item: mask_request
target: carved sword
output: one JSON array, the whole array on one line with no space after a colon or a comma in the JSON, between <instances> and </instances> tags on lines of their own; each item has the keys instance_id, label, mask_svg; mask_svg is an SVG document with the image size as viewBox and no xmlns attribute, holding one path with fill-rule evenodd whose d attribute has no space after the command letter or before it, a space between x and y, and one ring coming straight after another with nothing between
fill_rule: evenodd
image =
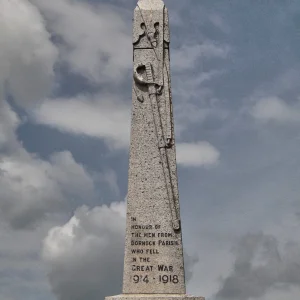
<instances>
[{"instance_id":1,"label":"carved sword","mask_svg":"<svg viewBox=\"0 0 300 300\"><path fill-rule=\"evenodd\" d=\"M154 81L153 72L151 63L146 63L146 65L140 63L134 73L134 78L137 83L143 84L147 84L149 96L151 103L152 110L156 132L158 140L158 145L162 162L163 171L164 175L171 212L173 229L176 230L180 230L180 221L178 215L176 201L174 194L170 170L167 153L166 149L172 147L172 142L168 134L167 138L165 140L163 129L160 111L157 99L157 95L161 93L162 87L157 85ZM147 81L139 74L137 69L145 66Z\"/></svg>"}]
</instances>

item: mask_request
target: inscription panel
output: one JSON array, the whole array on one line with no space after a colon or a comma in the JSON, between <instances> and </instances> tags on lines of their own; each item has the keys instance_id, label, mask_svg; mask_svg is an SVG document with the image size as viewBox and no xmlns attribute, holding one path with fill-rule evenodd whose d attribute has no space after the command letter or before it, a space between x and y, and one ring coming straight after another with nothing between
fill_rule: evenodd
<instances>
[{"instance_id":1,"label":"inscription panel","mask_svg":"<svg viewBox=\"0 0 300 300\"><path fill-rule=\"evenodd\" d=\"M128 270L130 272L129 277L130 282L135 288L140 289L147 290L147 286L152 289L150 286L162 286L162 290L177 290L176 286L184 284L183 269L183 265L179 264L173 264L172 261L177 259L175 254L181 246L181 238L178 238L178 234L173 231L171 226L169 231L164 231L162 225L157 223L149 224L150 223L144 224L136 217L130 217L130 224L128 224L128 231L130 237L127 241L130 245L126 251L130 251L130 261L126 261ZM170 257L170 252L173 253L172 260L164 258Z\"/></svg>"}]
</instances>

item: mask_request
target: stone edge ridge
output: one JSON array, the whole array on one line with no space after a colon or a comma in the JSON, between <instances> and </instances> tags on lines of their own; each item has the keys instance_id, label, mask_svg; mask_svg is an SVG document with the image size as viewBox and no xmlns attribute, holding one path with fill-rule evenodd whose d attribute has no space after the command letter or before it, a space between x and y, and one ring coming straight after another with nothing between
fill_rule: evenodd
<instances>
[{"instance_id":1,"label":"stone edge ridge","mask_svg":"<svg viewBox=\"0 0 300 300\"><path fill-rule=\"evenodd\" d=\"M126 300L134 299L135 300L139 298L148 299L153 299L157 300L159 299L163 300L178 299L182 300L186 299L191 300L195 299L196 300L205 300L205 298L191 295L171 294L120 294L120 295L105 297L105 300L115 300L119 299Z\"/></svg>"}]
</instances>

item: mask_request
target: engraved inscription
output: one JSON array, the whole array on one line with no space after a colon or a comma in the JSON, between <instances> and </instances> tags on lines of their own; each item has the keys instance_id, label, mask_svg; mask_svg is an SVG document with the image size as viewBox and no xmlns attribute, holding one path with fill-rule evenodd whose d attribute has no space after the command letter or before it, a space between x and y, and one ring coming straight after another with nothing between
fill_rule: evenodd
<instances>
[{"instance_id":1,"label":"engraved inscription","mask_svg":"<svg viewBox=\"0 0 300 300\"><path fill-rule=\"evenodd\" d=\"M161 231L161 224L143 224L139 223L136 217L131 217L131 222L137 224L131 224L131 239L130 243L132 247L131 249L132 259L131 267L132 275L131 277L134 284L147 284L153 282L164 285L169 284L179 284L179 277L173 265L161 264L155 264L155 256L159 254L160 248L172 246L179 246L179 242L176 238L175 233L171 232L165 232ZM152 276L156 271L157 275Z\"/></svg>"}]
</instances>

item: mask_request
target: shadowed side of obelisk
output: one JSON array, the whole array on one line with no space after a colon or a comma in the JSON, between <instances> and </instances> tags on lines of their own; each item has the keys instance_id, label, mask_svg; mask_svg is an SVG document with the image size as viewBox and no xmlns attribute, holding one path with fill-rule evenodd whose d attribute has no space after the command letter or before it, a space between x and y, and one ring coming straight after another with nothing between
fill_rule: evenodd
<instances>
[{"instance_id":1,"label":"shadowed side of obelisk","mask_svg":"<svg viewBox=\"0 0 300 300\"><path fill-rule=\"evenodd\" d=\"M171 89L169 47L170 39L169 29L168 12L162 0L139 0L134 13L133 36L133 79L130 153L128 185L126 233L123 285L123 295L109 297L105 300L112 300L125 299L130 300L142 298L149 299L165 300L171 298L184 299L188 298L203 299L185 295L186 291L178 189L176 162L176 157Z\"/></svg>"}]
</instances>

